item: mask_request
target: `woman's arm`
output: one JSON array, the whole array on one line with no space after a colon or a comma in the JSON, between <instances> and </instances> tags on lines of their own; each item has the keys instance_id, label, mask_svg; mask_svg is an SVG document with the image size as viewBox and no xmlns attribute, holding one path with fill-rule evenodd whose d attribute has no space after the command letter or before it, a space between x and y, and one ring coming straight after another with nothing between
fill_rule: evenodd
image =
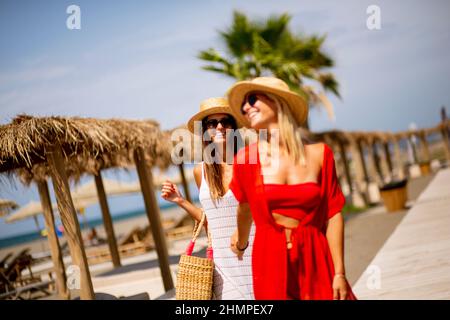
<instances>
[{"instance_id":1,"label":"woman's arm","mask_svg":"<svg viewBox=\"0 0 450 320\"><path fill-rule=\"evenodd\" d=\"M329 246L333 262L335 271L335 275L333 281L333 295L335 299L345 300L347 296L347 282L345 277L344 254L344 222L343 217L341 213L337 213L332 217L328 221L328 225L326 231L326 237L328 241Z\"/></svg>"},{"instance_id":2,"label":"woman's arm","mask_svg":"<svg viewBox=\"0 0 450 320\"><path fill-rule=\"evenodd\" d=\"M163 183L162 187L162 191L161 195L163 199L172 202L176 204L185 210L191 217L197 221L200 221L202 216L202 210L191 203L184 198L182 196L176 185L171 182L167 180ZM196 166L194 169L194 177L198 188L200 188L201 180L201 166Z\"/></svg>"},{"instance_id":3,"label":"woman's arm","mask_svg":"<svg viewBox=\"0 0 450 320\"><path fill-rule=\"evenodd\" d=\"M241 250L249 245L248 244L249 238L252 222L253 221L249 205L248 203L240 203L237 209L237 231L233 235L231 239L231 248L234 253L238 255L238 257L242 257L245 250Z\"/></svg>"}]
</instances>

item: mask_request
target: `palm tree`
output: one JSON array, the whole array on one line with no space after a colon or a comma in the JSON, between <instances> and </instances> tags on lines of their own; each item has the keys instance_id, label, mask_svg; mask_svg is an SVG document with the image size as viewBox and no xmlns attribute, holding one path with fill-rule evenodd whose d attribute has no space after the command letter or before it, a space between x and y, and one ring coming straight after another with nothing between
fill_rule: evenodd
<instances>
[{"instance_id":1,"label":"palm tree","mask_svg":"<svg viewBox=\"0 0 450 320\"><path fill-rule=\"evenodd\" d=\"M220 31L220 36L227 49L227 57L223 55L213 48L201 51L198 56L199 59L209 62L203 69L227 75L239 81L266 75L273 75L283 80L295 91L307 98L311 106L324 106L330 118L334 118L332 105L325 94L328 90L340 98L337 81L332 73L322 70L334 66L334 61L321 50L326 36L313 36L295 35L290 31L288 24L292 18L287 14L275 15L262 22L252 21L243 13L235 11L232 24L226 31ZM305 85L305 79L312 80L313 85ZM308 121L304 127L309 128ZM320 89L315 88L318 83Z\"/></svg>"}]
</instances>

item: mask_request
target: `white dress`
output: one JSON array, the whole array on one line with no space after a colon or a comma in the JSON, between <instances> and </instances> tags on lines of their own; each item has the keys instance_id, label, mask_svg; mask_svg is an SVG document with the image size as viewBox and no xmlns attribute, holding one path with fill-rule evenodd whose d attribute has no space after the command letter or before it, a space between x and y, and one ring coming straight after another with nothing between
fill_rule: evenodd
<instances>
[{"instance_id":1,"label":"white dress","mask_svg":"<svg viewBox=\"0 0 450 320\"><path fill-rule=\"evenodd\" d=\"M236 216L238 203L231 190L228 190L224 197L216 200L216 207L210 196L210 191L204 176L204 167L202 162L202 178L199 193L199 199L205 212L211 237L215 269L214 272L214 299L225 300L254 300L251 258L252 247L254 236L254 225L252 225L249 241L249 245L244 254L242 260L238 260L237 256L230 250L230 240L237 227L237 220Z\"/></svg>"}]
</instances>

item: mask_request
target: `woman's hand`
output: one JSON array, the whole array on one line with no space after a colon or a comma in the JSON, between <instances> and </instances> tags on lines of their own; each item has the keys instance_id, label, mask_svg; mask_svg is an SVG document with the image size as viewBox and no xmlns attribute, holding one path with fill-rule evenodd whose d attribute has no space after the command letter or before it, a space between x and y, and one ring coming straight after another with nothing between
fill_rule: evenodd
<instances>
[{"instance_id":1,"label":"woman's hand","mask_svg":"<svg viewBox=\"0 0 450 320\"><path fill-rule=\"evenodd\" d=\"M348 284L344 275L342 275L338 274L334 276L332 287L333 287L333 299L336 300L346 300L348 295Z\"/></svg>"},{"instance_id":2,"label":"woman's hand","mask_svg":"<svg viewBox=\"0 0 450 320\"><path fill-rule=\"evenodd\" d=\"M239 248L242 248L238 238L238 230L236 230L233 234L231 238L230 245L231 250L236 254L239 260L242 260L243 255L245 250L240 250L238 249L238 245L239 243Z\"/></svg>"},{"instance_id":3,"label":"woman's hand","mask_svg":"<svg viewBox=\"0 0 450 320\"><path fill-rule=\"evenodd\" d=\"M177 204L181 203L184 199L181 194L176 185L171 182L167 180L162 184L161 195L163 199Z\"/></svg>"}]
</instances>

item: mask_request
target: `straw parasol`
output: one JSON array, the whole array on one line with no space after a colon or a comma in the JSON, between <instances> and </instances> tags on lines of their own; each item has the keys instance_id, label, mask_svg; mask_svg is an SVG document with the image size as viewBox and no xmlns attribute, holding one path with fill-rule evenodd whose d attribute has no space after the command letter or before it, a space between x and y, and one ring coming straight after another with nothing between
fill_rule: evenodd
<instances>
[{"instance_id":1,"label":"straw parasol","mask_svg":"<svg viewBox=\"0 0 450 320\"><path fill-rule=\"evenodd\" d=\"M38 219L38 216L44 213L43 206L42 208L41 202L31 201L26 205L15 211L11 213L5 217L5 222L9 223L13 223L24 220L29 218L33 218L38 232L40 235L41 229ZM74 205L78 213L79 212L83 212L85 208L97 202L97 198L89 198L91 199L85 198L87 199L78 200L74 201ZM57 209L57 205L53 203L53 209ZM43 251L45 246L42 246Z\"/></svg>"},{"instance_id":2,"label":"straw parasol","mask_svg":"<svg viewBox=\"0 0 450 320\"><path fill-rule=\"evenodd\" d=\"M132 194L136 193L141 192L141 188L138 181L130 183L127 183L111 179L105 179L104 177L103 182L106 195L110 196L114 196ZM74 200L75 201L86 199L95 198L97 197L97 190L96 185L94 179L84 184L76 187L71 193ZM154 177L153 182L155 186L161 186L166 180L170 180L173 183L178 184L182 184L182 178L178 175L170 176L165 174L161 174ZM186 176L187 181L194 181L193 171L189 171Z\"/></svg>"},{"instance_id":3,"label":"straw parasol","mask_svg":"<svg viewBox=\"0 0 450 320\"><path fill-rule=\"evenodd\" d=\"M15 209L19 207L18 206L14 201L6 199L0 199L0 217L7 215L10 211Z\"/></svg>"},{"instance_id":4,"label":"straw parasol","mask_svg":"<svg viewBox=\"0 0 450 320\"><path fill-rule=\"evenodd\" d=\"M43 213L43 208L41 202L35 201L30 201L28 204L13 212L6 216L4 220L8 223L12 223L30 218L36 218ZM74 205L77 212L81 212L87 207L92 205L98 202L97 198L91 197L92 198L87 198L74 200ZM52 205L53 209L57 210L57 205L56 203Z\"/></svg>"},{"instance_id":5,"label":"straw parasol","mask_svg":"<svg viewBox=\"0 0 450 320\"><path fill-rule=\"evenodd\" d=\"M104 188L107 195L120 195L131 194L141 192L140 186L138 182L132 183L125 183L110 179L103 179ZM94 179L85 184L75 188L72 193L72 197L74 201L89 198L97 198L97 190L96 185Z\"/></svg>"},{"instance_id":6,"label":"straw parasol","mask_svg":"<svg viewBox=\"0 0 450 320\"><path fill-rule=\"evenodd\" d=\"M159 128L159 124L152 120L132 120L50 117L35 117L20 115L10 123L0 127L0 172L8 173L10 178L18 175L24 183L37 183L42 203L50 203L48 191L47 180L51 178L63 224L68 236L70 252L74 261L79 261L81 284L82 289L80 293L82 299L90 299L94 297L92 284L80 232L79 225L69 187L68 178L78 180L83 174L94 174L104 220L105 228L109 230L108 238L113 256L114 242L112 224L101 177L101 170L108 168L129 168L136 165L148 215L153 232L165 289L170 290L173 286L170 270L167 249L159 215L159 211L154 194L153 178L150 167L157 166L164 168L171 164L170 153L172 146ZM51 206L46 206L46 222L52 228L52 219ZM52 246L57 251L57 244L54 240ZM51 256L58 255L56 251Z\"/></svg>"},{"instance_id":7,"label":"straw parasol","mask_svg":"<svg viewBox=\"0 0 450 320\"><path fill-rule=\"evenodd\" d=\"M77 181L84 174L97 174L101 169L114 168L131 168L134 164L133 151L139 147L144 149L146 163L150 166L155 166L164 169L171 165L171 144L166 141L169 137L159 129L159 124L152 120L123 120L111 119L103 120L88 118L80 118L46 117L38 118L25 115L19 115L9 124L0 127L0 172L17 169L14 173L27 185L36 180L42 181L50 177L50 169L45 157L45 153L49 147L58 145L62 147L67 175Z\"/></svg>"}]
</instances>

